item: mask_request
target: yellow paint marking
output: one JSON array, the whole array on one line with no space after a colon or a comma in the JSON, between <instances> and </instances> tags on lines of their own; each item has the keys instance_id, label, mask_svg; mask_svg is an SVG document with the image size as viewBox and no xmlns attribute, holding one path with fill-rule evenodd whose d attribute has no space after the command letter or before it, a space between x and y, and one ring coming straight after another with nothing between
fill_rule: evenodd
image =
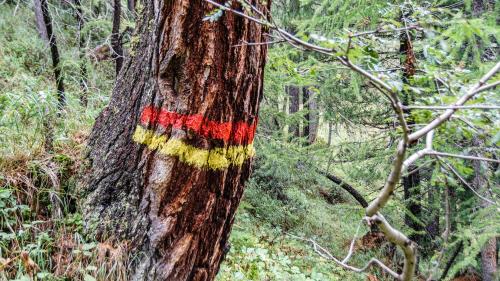
<instances>
[{"instance_id":1,"label":"yellow paint marking","mask_svg":"<svg viewBox=\"0 0 500 281\"><path fill-rule=\"evenodd\" d=\"M252 158L255 154L255 150L252 143L245 146L241 145L237 145L225 147L221 147L210 149L202 149L194 147L185 143L181 140L175 139L169 139L165 136L156 135L154 131L145 129L138 125L133 136L133 140L138 143L146 145L150 150L157 150L161 153L168 156L178 157L180 161L199 168L203 168L206 167L213 170L219 170L228 168L230 165L241 166L246 159Z\"/></svg>"}]
</instances>

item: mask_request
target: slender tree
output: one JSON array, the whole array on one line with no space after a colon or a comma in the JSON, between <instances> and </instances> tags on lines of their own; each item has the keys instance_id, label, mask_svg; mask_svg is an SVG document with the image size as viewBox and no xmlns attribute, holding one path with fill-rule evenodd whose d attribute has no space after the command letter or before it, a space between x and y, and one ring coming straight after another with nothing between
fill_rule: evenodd
<instances>
[{"instance_id":1,"label":"slender tree","mask_svg":"<svg viewBox=\"0 0 500 281\"><path fill-rule=\"evenodd\" d=\"M421 242L422 236L419 232L422 232L423 228L421 224L417 221L421 218L422 209L419 200L421 196L420 191L420 183L421 181L420 172L417 165L412 164L408 169L408 174L402 177L404 192L404 197L409 214L405 215L405 221L407 225L413 229L415 233L409 237L418 244ZM413 49L413 45L411 31L406 30L401 33L400 40L400 48L402 72L402 83L410 87L414 74L416 73L416 58ZM402 96L402 103L406 106L412 103L414 99L411 91L403 89ZM410 14L404 7L401 16L401 22L405 25ZM411 113L409 110L405 110L405 114L409 115L407 122L410 127L415 124L414 120L411 117ZM416 143L410 143L408 147L413 147Z\"/></svg>"},{"instance_id":2,"label":"slender tree","mask_svg":"<svg viewBox=\"0 0 500 281\"><path fill-rule=\"evenodd\" d=\"M496 280L495 275L497 271L497 237L492 237L486 241L485 245L481 248L482 281L491 281ZM488 182L488 172L489 168L487 162L479 160L473 160L474 176L472 183L477 192L491 198L492 196L489 191ZM484 142L479 136L474 136L473 141L473 146L479 149L484 146ZM479 205L483 208L492 207L491 203L484 200L480 200ZM479 153L475 153L479 157L483 156Z\"/></svg>"},{"instance_id":3,"label":"slender tree","mask_svg":"<svg viewBox=\"0 0 500 281\"><path fill-rule=\"evenodd\" d=\"M316 139L319 125L319 118L318 107L315 95L311 91L309 87L303 87L303 104L306 111L304 129L304 137L306 137L308 145L314 143Z\"/></svg>"},{"instance_id":4,"label":"slender tree","mask_svg":"<svg viewBox=\"0 0 500 281\"><path fill-rule=\"evenodd\" d=\"M115 61L115 69L116 75L117 77L123 65L123 50L120 33L121 17L121 0L113 0L113 15L112 30L111 41L112 53L112 57Z\"/></svg>"},{"instance_id":5,"label":"slender tree","mask_svg":"<svg viewBox=\"0 0 500 281\"><path fill-rule=\"evenodd\" d=\"M41 39L43 39L48 45L49 41L49 38L47 34L47 30L45 26L45 23L43 15L42 8L41 0L33 0L35 17L35 22L37 30Z\"/></svg>"},{"instance_id":6,"label":"slender tree","mask_svg":"<svg viewBox=\"0 0 500 281\"><path fill-rule=\"evenodd\" d=\"M300 103L300 88L296 86L291 85L286 87L286 91L288 92L289 100L289 114L294 114L298 112L299 111ZM292 136L296 137L300 137L300 127L298 122L293 122L289 127L289 132Z\"/></svg>"},{"instance_id":7,"label":"slender tree","mask_svg":"<svg viewBox=\"0 0 500 281\"><path fill-rule=\"evenodd\" d=\"M64 84L63 79L59 65L60 57L56 40L56 37L53 31L51 18L49 9L48 8L47 0L41 0L41 6L43 18L48 37L53 67L54 75L56 82L58 98L58 104L59 108L62 108L66 102Z\"/></svg>"},{"instance_id":8,"label":"slender tree","mask_svg":"<svg viewBox=\"0 0 500 281\"><path fill-rule=\"evenodd\" d=\"M80 71L80 85L82 92L80 99L82 105L86 108L88 101L88 90L87 73L85 52L84 48L85 44L85 40L82 34L82 29L83 31L85 21L83 16L83 12L81 6L81 0L74 0L75 10L75 14L77 22L77 35L79 55Z\"/></svg>"},{"instance_id":9,"label":"slender tree","mask_svg":"<svg viewBox=\"0 0 500 281\"><path fill-rule=\"evenodd\" d=\"M155 1L146 1L136 30L140 37L139 42L133 49L133 56L127 60L118 78L109 104L99 116L89 138L89 169L84 211L87 225L93 229L97 238L126 243L135 255L130 269L131 280L213 280L228 246L228 237L243 190L244 184L250 174L251 159L254 154L252 143L263 89L262 79L267 46L263 44L235 47L243 42L265 42L266 27L229 12L210 20L202 20L213 12L214 6L204 1ZM270 9L270 1L251 0L251 4L261 9ZM233 2L233 7L240 8L237 3Z\"/></svg>"},{"instance_id":10,"label":"slender tree","mask_svg":"<svg viewBox=\"0 0 500 281\"><path fill-rule=\"evenodd\" d=\"M131 15L135 15L135 13L136 1L134 0L127 0L127 6L128 10L133 14Z\"/></svg>"}]
</instances>

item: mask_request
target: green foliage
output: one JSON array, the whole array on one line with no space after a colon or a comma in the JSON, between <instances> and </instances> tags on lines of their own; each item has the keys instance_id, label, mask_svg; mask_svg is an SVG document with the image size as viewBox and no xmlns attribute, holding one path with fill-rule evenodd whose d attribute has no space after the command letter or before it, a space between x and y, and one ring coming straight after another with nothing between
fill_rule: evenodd
<instances>
[{"instance_id":1,"label":"green foliage","mask_svg":"<svg viewBox=\"0 0 500 281\"><path fill-rule=\"evenodd\" d=\"M310 253L310 250L301 242L289 237L283 236L280 232L264 226L254 226L254 218L244 211L240 210L230 240L231 244L231 248L221 269L217 279L221 281L228 280L302 280L306 281L321 280L363 280L363 276L356 276L352 273L344 271L330 262Z\"/></svg>"}]
</instances>

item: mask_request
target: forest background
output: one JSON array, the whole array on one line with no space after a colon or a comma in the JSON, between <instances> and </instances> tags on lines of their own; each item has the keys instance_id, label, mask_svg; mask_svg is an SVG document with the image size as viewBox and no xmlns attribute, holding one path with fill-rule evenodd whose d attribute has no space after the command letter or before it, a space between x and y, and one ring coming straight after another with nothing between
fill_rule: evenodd
<instances>
[{"instance_id":1,"label":"forest background","mask_svg":"<svg viewBox=\"0 0 500 281\"><path fill-rule=\"evenodd\" d=\"M340 258L353 250L350 264L361 267L374 257L397 271L402 269L403 253L382 235L363 223L365 205L376 197L386 181L401 131L394 111L376 85L344 65L303 45L270 36L256 146L257 156L231 235L231 245L217 278L223 280L391 280L387 273L375 267L362 274L354 273L336 264L327 254ZM81 199L80 183L85 167L86 141L96 117L108 102L116 77L124 60L133 53L135 19L141 11L141 3L132 1L21 1L5 0L0 5L0 280L126 280L128 256L126 250L94 239L85 232L79 203ZM271 22L302 41L341 51L349 60L362 66L399 93L410 130L415 130L432 120L499 62L500 4L496 1L404 1L400 3L374 0L346 1L281 0L273 2ZM418 160L410 167L396 187L393 199L385 206L384 215L390 223L417 243L419 253L417 275L418 280L495 280L498 260L497 238L500 234L498 147L500 140L498 107L500 96L497 88L491 87L475 96L446 123L434 132L433 149L440 152ZM204 20L215 21L228 11L215 8ZM410 146L410 154L427 147L424 140ZM52 30L46 30L43 3L49 13ZM489 83L499 84L498 73ZM317 251L320 244L328 253Z\"/></svg>"}]
</instances>

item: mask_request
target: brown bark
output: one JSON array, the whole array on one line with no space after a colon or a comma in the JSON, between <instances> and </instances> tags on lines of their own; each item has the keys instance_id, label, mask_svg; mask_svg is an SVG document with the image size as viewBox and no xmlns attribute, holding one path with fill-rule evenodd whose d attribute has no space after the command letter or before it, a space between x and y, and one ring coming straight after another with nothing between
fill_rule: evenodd
<instances>
[{"instance_id":1,"label":"brown bark","mask_svg":"<svg viewBox=\"0 0 500 281\"><path fill-rule=\"evenodd\" d=\"M497 242L496 237L491 237L485 244L481 250L481 255L482 277L483 281L491 281L495 280L495 274L497 270L497 257L496 259ZM472 182L473 186L478 192L486 197L492 197L488 189L488 179L487 175L488 171L488 166L485 161L475 160L473 162L474 174L474 178ZM473 141L473 147L480 148L484 146L484 141L477 136L474 136ZM483 209L491 206L492 204L482 199L479 204ZM483 156L479 153L475 153L476 156L481 157Z\"/></svg>"},{"instance_id":2,"label":"brown bark","mask_svg":"<svg viewBox=\"0 0 500 281\"><path fill-rule=\"evenodd\" d=\"M57 91L58 99L58 104L59 108L62 108L66 102L64 84L62 75L60 70L59 65L60 58L55 35L52 28L52 22L50 14L47 3L47 0L41 0L41 6L43 18L49 41L50 48L53 67L54 75L56 82Z\"/></svg>"},{"instance_id":3,"label":"brown bark","mask_svg":"<svg viewBox=\"0 0 500 281\"><path fill-rule=\"evenodd\" d=\"M288 86L287 85L286 90L288 94L290 103L289 106L289 114L291 115L297 113L299 110L300 103L299 99L300 95L300 88L296 86ZM296 137L300 137L300 128L298 123L297 122L293 122L289 127L289 133L293 135L292 136Z\"/></svg>"},{"instance_id":4,"label":"brown bark","mask_svg":"<svg viewBox=\"0 0 500 281\"><path fill-rule=\"evenodd\" d=\"M123 55L123 50L120 33L121 15L121 0L113 0L113 15L112 30L111 39L112 53L112 57L115 61L115 68L116 76L118 76L123 65L124 58Z\"/></svg>"},{"instance_id":5,"label":"brown bark","mask_svg":"<svg viewBox=\"0 0 500 281\"><path fill-rule=\"evenodd\" d=\"M265 42L265 27L228 12L215 22L201 20L215 8L204 1L153 1L145 2L136 31L140 38L131 58L127 59L116 83L110 102L97 119L89 140L90 153L88 157L90 162L84 208L86 226L93 227L98 238L127 243L134 257L130 270L131 280L213 280L219 267L245 183L250 173L251 159L245 160L242 165L232 165L225 169L197 168L186 163L179 157L171 157L131 141L142 111L150 105L181 114L200 114L207 120L222 122L242 121L251 123L256 121L263 88L262 79L267 47L263 44L256 46L231 47L242 42ZM214 149L227 146L222 141L203 137L185 129L149 125L148 129L170 139L178 140L200 149ZM266 8L256 0L251 3L261 9ZM271 1L266 1L268 10Z\"/></svg>"}]
</instances>

